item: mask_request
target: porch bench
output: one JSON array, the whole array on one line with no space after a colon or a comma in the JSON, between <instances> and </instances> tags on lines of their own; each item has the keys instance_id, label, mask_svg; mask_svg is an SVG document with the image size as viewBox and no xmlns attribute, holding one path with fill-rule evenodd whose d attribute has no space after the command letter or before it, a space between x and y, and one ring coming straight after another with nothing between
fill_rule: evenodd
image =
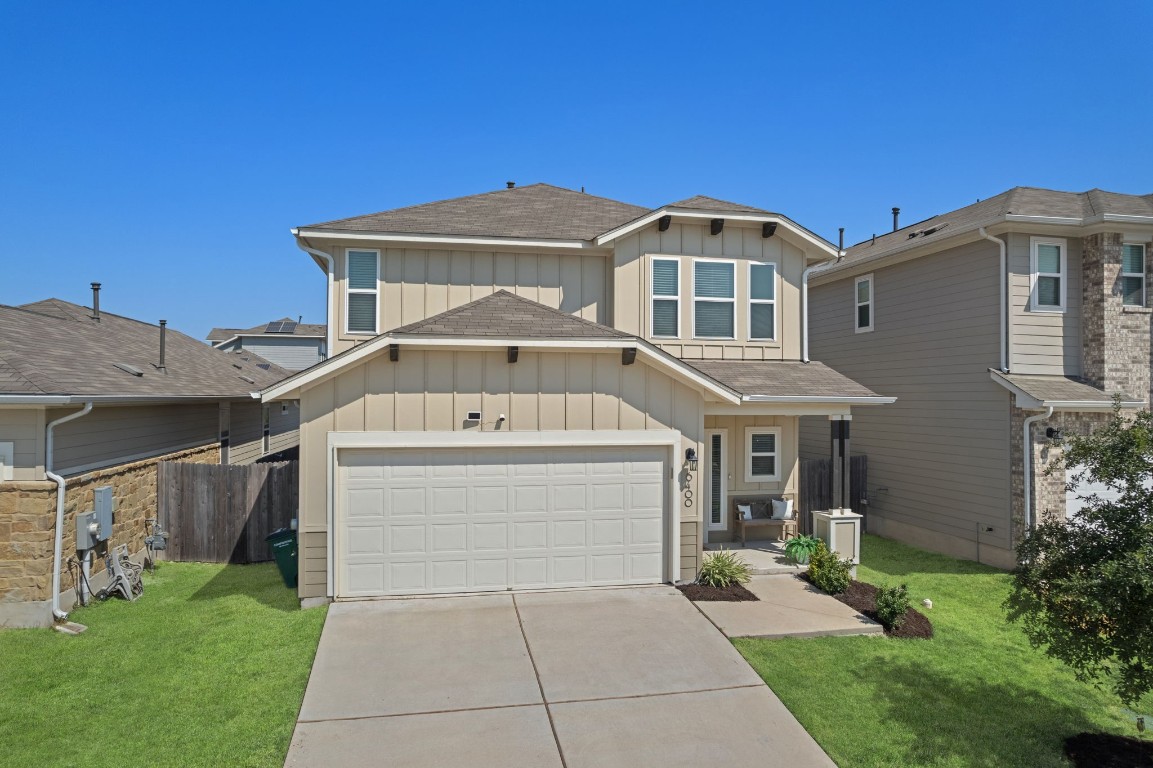
<instances>
[{"instance_id":1,"label":"porch bench","mask_svg":"<svg viewBox=\"0 0 1153 768\"><path fill-rule=\"evenodd\" d=\"M733 530L741 545L745 547L748 531L756 532L765 529L775 532L777 540L788 540L798 535L798 512L795 494L754 495L753 496L733 497L730 501L733 521ZM772 501L788 499L793 501L793 519L772 519ZM739 506L750 505L753 519L745 520L739 510Z\"/></svg>"}]
</instances>

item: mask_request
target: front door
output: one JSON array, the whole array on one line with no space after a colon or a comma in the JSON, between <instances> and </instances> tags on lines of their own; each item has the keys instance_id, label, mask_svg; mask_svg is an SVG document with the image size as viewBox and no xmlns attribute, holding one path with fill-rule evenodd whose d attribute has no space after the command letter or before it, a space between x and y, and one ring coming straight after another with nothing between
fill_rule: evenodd
<instances>
[{"instance_id":1,"label":"front door","mask_svg":"<svg viewBox=\"0 0 1153 768\"><path fill-rule=\"evenodd\" d=\"M706 527L708 531L722 530L726 528L725 514L727 467L725 452L726 430L714 430L706 433L706 456L707 460L706 493L707 502L706 509Z\"/></svg>"}]
</instances>

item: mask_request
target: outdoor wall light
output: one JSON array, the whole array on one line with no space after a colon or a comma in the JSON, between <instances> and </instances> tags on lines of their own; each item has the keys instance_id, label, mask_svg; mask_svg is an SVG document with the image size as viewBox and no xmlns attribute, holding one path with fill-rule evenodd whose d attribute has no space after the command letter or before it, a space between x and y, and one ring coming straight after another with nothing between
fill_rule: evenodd
<instances>
[{"instance_id":1,"label":"outdoor wall light","mask_svg":"<svg viewBox=\"0 0 1153 768\"><path fill-rule=\"evenodd\" d=\"M1046 437L1053 440L1062 440L1062 432L1060 428L1048 427L1046 430Z\"/></svg>"},{"instance_id":2,"label":"outdoor wall light","mask_svg":"<svg viewBox=\"0 0 1153 768\"><path fill-rule=\"evenodd\" d=\"M696 472L698 467L698 460L695 448L689 447L686 451L685 456L690 472Z\"/></svg>"}]
</instances>

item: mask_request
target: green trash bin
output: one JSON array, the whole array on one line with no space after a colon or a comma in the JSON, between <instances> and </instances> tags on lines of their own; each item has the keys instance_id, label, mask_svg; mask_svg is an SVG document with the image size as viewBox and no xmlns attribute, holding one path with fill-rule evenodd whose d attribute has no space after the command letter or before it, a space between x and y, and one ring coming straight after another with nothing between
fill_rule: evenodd
<instances>
[{"instance_id":1,"label":"green trash bin","mask_svg":"<svg viewBox=\"0 0 1153 768\"><path fill-rule=\"evenodd\" d=\"M270 533L265 539L270 545L272 553L286 586L290 588L296 588L298 579L297 544L297 535L295 531L285 528Z\"/></svg>"}]
</instances>

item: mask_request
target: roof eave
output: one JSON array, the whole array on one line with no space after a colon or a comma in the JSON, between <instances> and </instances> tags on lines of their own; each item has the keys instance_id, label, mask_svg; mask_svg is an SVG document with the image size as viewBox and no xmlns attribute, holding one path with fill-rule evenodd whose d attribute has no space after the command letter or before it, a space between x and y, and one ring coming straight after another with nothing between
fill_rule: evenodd
<instances>
[{"instance_id":1,"label":"roof eave","mask_svg":"<svg viewBox=\"0 0 1153 768\"><path fill-rule=\"evenodd\" d=\"M742 402L757 403L811 403L856 404L863 405L892 404L898 399L894 397L872 396L781 396L759 395L746 395L742 397Z\"/></svg>"},{"instance_id":2,"label":"roof eave","mask_svg":"<svg viewBox=\"0 0 1153 768\"><path fill-rule=\"evenodd\" d=\"M426 244L431 246L452 245L546 248L570 250L582 250L597 249L599 245L590 240L555 238L525 238L515 237L385 232L342 230L322 230L303 228L295 228L290 230L294 237L301 239L308 238L339 240L354 242L376 241L412 244Z\"/></svg>"},{"instance_id":3,"label":"roof eave","mask_svg":"<svg viewBox=\"0 0 1153 768\"><path fill-rule=\"evenodd\" d=\"M1040 399L1029 393L1005 377L998 371L994 369L989 369L990 375L993 381L997 383L1014 395L1014 402L1017 407L1026 410L1043 410L1051 407L1058 410L1105 412L1112 411L1114 407L1114 400L1070 400ZM1120 407L1127 409L1143 408L1145 404L1141 401L1131 400L1120 400Z\"/></svg>"},{"instance_id":4,"label":"roof eave","mask_svg":"<svg viewBox=\"0 0 1153 768\"><path fill-rule=\"evenodd\" d=\"M593 242L598 246L602 246L650 225L666 214L684 218L708 220L720 218L735 221L745 221L755 223L776 223L784 226L795 235L832 257L837 257L837 247L783 215L771 213L757 214L753 213L681 208L670 206L665 206L599 235Z\"/></svg>"}]
</instances>

